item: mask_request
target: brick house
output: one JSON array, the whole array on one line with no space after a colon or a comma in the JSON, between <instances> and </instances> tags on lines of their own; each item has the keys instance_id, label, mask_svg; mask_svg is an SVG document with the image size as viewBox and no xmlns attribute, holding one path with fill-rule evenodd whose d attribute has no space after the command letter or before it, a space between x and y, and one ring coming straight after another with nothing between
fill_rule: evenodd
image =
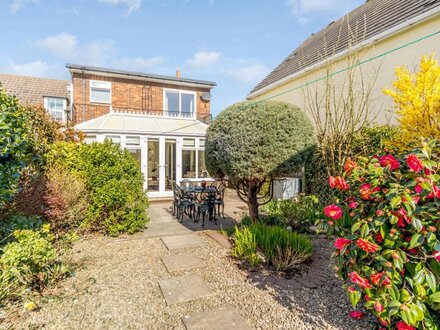
<instances>
[{"instance_id":1,"label":"brick house","mask_svg":"<svg viewBox=\"0 0 440 330\"><path fill-rule=\"evenodd\" d=\"M70 112L67 119L78 129L86 133L86 143L101 142L107 139L130 151L139 162L144 178L144 186L150 197L168 197L172 195L172 184L184 178L197 181L207 178L208 174L205 167L205 153L204 148L207 123L210 117L210 91L216 84L212 82L182 78L179 71L173 77L70 64L66 65L72 76L70 91Z\"/></svg>"}]
</instances>

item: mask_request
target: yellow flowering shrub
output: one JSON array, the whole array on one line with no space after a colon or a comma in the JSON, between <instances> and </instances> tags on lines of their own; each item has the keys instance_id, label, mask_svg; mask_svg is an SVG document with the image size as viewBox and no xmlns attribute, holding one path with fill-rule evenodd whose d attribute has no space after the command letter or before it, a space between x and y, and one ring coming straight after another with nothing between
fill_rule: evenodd
<instances>
[{"instance_id":1,"label":"yellow flowering shrub","mask_svg":"<svg viewBox=\"0 0 440 330\"><path fill-rule=\"evenodd\" d=\"M384 93L392 97L394 101L400 127L400 132L393 139L390 143L391 149L403 151L409 149L414 145L418 145L422 139L436 139L440 137L440 66L433 53L430 57L425 56L421 59L419 72L411 73L407 66L400 67L396 69L396 79L393 84L395 90L385 89Z\"/></svg>"}]
</instances>

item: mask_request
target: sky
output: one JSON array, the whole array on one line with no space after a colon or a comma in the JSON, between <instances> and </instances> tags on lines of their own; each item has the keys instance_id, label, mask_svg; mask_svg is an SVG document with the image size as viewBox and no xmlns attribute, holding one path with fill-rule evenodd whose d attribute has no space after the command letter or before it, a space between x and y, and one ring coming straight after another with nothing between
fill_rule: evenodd
<instances>
[{"instance_id":1,"label":"sky","mask_svg":"<svg viewBox=\"0 0 440 330\"><path fill-rule=\"evenodd\" d=\"M70 79L69 71L65 68L66 63L71 63L174 76L177 69L181 70L181 77L213 81L218 85L212 91L211 109L214 115L233 103L244 100L252 88L309 36L364 2L364 0L75 0L68 1L58 0L0 0L0 72L63 79Z\"/></svg>"}]
</instances>

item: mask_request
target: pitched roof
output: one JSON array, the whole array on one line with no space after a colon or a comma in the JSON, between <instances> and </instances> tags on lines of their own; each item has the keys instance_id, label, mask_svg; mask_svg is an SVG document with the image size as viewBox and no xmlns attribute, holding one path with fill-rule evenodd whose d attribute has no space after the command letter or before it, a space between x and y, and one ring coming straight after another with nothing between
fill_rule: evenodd
<instances>
[{"instance_id":1,"label":"pitched roof","mask_svg":"<svg viewBox=\"0 0 440 330\"><path fill-rule=\"evenodd\" d=\"M70 84L70 82L66 80L61 80L24 76L9 74L4 74L0 73L0 80L1 88L5 89L8 93L16 96L21 103L30 105L37 104L43 104L43 98L47 96L65 98L69 98L69 93L67 88Z\"/></svg>"},{"instance_id":2,"label":"pitched roof","mask_svg":"<svg viewBox=\"0 0 440 330\"><path fill-rule=\"evenodd\" d=\"M203 87L212 87L217 86L215 82L200 80L177 77L161 75L145 73L133 71L129 71L114 69L91 66L80 65L76 64L67 64L66 67L72 72L83 72L96 73L105 75L121 77L133 79L138 79L154 81L164 81L171 84L186 85L190 84L193 85L199 85Z\"/></svg>"},{"instance_id":3,"label":"pitched roof","mask_svg":"<svg viewBox=\"0 0 440 330\"><path fill-rule=\"evenodd\" d=\"M297 48L280 64L253 89L250 94L252 94L269 85L303 70L322 61L326 57L335 55L359 43L374 37L387 30L440 6L440 0L367 0L364 4L355 9L351 12L338 20L330 23L327 27L317 33L313 34Z\"/></svg>"}]
</instances>

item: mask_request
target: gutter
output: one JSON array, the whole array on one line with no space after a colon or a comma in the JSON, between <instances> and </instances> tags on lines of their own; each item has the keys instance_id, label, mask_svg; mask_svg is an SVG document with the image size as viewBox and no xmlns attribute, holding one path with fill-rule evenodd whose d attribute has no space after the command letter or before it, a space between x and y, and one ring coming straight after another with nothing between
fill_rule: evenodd
<instances>
[{"instance_id":1,"label":"gutter","mask_svg":"<svg viewBox=\"0 0 440 330\"><path fill-rule=\"evenodd\" d=\"M254 92L247 95L246 99L250 100L265 92L281 85L293 79L304 75L309 72L317 69L329 62L334 62L344 57L351 52L358 50L367 46L383 40L403 32L407 30L413 26L424 22L440 14L440 6L435 8L422 14L397 25L362 42L350 48L336 54L324 60L314 64L302 70L287 76L272 83Z\"/></svg>"}]
</instances>

